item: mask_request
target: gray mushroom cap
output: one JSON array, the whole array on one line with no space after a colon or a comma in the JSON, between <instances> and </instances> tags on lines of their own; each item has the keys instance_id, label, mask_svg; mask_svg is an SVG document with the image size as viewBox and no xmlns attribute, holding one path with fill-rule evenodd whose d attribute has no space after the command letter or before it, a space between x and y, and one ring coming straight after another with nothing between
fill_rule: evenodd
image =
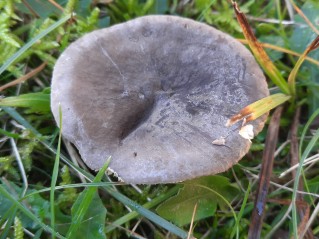
<instances>
[{"instance_id":1,"label":"gray mushroom cap","mask_svg":"<svg viewBox=\"0 0 319 239\"><path fill-rule=\"evenodd\" d=\"M127 183L150 184L178 182L201 176L214 174L225 171L240 160L248 152L251 142L238 134L240 123L230 127L225 126L227 120L245 106L269 94L265 78L250 52L240 43L228 35L205 24L174 16L146 16L104 29L94 31L73 42L62 54L55 65L52 81L51 106L55 119L59 123L59 103L62 110L62 134L77 147L85 163L92 169L99 170L111 155L110 168ZM267 116L263 116L252 123L255 136L263 127ZM215 139L225 139L225 145L212 144Z\"/></svg>"}]
</instances>

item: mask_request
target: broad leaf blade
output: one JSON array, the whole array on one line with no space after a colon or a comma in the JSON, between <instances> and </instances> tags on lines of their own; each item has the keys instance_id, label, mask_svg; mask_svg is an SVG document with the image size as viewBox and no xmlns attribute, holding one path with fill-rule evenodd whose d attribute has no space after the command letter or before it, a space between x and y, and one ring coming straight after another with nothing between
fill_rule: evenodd
<instances>
[{"instance_id":1,"label":"broad leaf blade","mask_svg":"<svg viewBox=\"0 0 319 239\"><path fill-rule=\"evenodd\" d=\"M97 192L95 192L93 197L85 214L83 218L83 221L77 231L73 234L73 238L87 238L104 239L106 238L104 230L106 217L106 209L99 196ZM77 211L81 210L81 204L84 199L86 193L84 190L79 196L72 208L72 217Z\"/></svg>"},{"instance_id":2,"label":"broad leaf blade","mask_svg":"<svg viewBox=\"0 0 319 239\"><path fill-rule=\"evenodd\" d=\"M193 209L197 203L197 210L194 219L195 221L215 215L217 205L224 205L225 200L231 199L236 195L237 191L229 182L228 179L220 176L209 176L185 182L184 187L180 189L178 194L171 198L166 201L157 208L157 212L163 217L174 222L175 223L180 226L185 225L190 223L192 219Z\"/></svg>"},{"instance_id":3,"label":"broad leaf blade","mask_svg":"<svg viewBox=\"0 0 319 239\"><path fill-rule=\"evenodd\" d=\"M83 191L80 195L78 201L77 201L72 209L72 222L67 234L67 238L74 238L77 234L80 227L85 219L84 219L89 209L92 205L94 197L97 191L97 187L89 187L89 188ZM94 183L100 182L109 164L110 160L109 158L106 163L104 165L100 170L94 179L93 182Z\"/></svg>"}]
</instances>

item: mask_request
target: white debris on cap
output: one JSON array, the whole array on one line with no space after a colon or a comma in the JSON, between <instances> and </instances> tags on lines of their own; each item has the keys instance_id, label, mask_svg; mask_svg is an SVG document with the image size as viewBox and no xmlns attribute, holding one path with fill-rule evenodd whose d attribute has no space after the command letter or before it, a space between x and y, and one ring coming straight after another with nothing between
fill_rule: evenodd
<instances>
[{"instance_id":1,"label":"white debris on cap","mask_svg":"<svg viewBox=\"0 0 319 239\"><path fill-rule=\"evenodd\" d=\"M254 125L248 124L242 127L241 128L239 131L239 135L240 135L244 138L249 140L251 143L251 139L255 138L254 137L253 126Z\"/></svg>"}]
</instances>

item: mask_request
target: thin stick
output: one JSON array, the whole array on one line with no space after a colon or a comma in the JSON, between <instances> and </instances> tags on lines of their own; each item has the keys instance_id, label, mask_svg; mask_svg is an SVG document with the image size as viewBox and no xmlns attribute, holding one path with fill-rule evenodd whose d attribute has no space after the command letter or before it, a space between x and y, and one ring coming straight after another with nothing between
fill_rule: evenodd
<instances>
[{"instance_id":1,"label":"thin stick","mask_svg":"<svg viewBox=\"0 0 319 239\"><path fill-rule=\"evenodd\" d=\"M278 190L280 189L282 190L286 190L290 192L293 192L293 189L287 186L287 185L291 183L292 182L289 182L284 185L278 184L274 182L270 181L270 184L278 188ZM312 196L318 198L319 198L319 194L311 193L297 190L296 192L299 194L307 195ZM255 179L258 179L258 176L254 174L253 174L247 170L244 171L246 172L250 175Z\"/></svg>"},{"instance_id":2,"label":"thin stick","mask_svg":"<svg viewBox=\"0 0 319 239\"><path fill-rule=\"evenodd\" d=\"M32 14L33 14L35 18L39 18L41 17L37 14L26 0L22 0L23 3L28 9L31 13Z\"/></svg>"},{"instance_id":3,"label":"thin stick","mask_svg":"<svg viewBox=\"0 0 319 239\"><path fill-rule=\"evenodd\" d=\"M263 47L274 50L288 54L295 56L296 56L300 57L302 54L295 52L285 48L274 45L267 43L258 42L263 46L261 47ZM305 59L310 62L318 66L319 66L319 61L316 60L312 58L307 56ZM244 44L248 44L248 41L245 39L236 39L239 41Z\"/></svg>"},{"instance_id":4,"label":"thin stick","mask_svg":"<svg viewBox=\"0 0 319 239\"><path fill-rule=\"evenodd\" d=\"M39 66L25 75L4 85L0 87L0 92L7 88L21 83L29 79L43 70L47 63L45 62Z\"/></svg>"},{"instance_id":5,"label":"thin stick","mask_svg":"<svg viewBox=\"0 0 319 239\"><path fill-rule=\"evenodd\" d=\"M251 222L248 235L248 239L256 239L260 238L261 229L264 215L265 215L264 210L270 183L270 179L272 172L274 159L274 155L278 139L279 128L279 124L283 107L278 107L275 111L271 119L268 130L265 147L262 160L262 166L259 179L258 192L255 201Z\"/></svg>"},{"instance_id":6,"label":"thin stick","mask_svg":"<svg viewBox=\"0 0 319 239\"><path fill-rule=\"evenodd\" d=\"M297 13L301 16L310 28L318 35L319 35L319 31L312 23L307 17L301 10L294 2L295 1L291 0L290 1L292 4Z\"/></svg>"},{"instance_id":7,"label":"thin stick","mask_svg":"<svg viewBox=\"0 0 319 239\"><path fill-rule=\"evenodd\" d=\"M300 234L300 238L304 238L305 235L308 230L308 229L315 220L317 220L317 218L319 211L319 203L318 203L313 212L304 229Z\"/></svg>"},{"instance_id":8,"label":"thin stick","mask_svg":"<svg viewBox=\"0 0 319 239\"><path fill-rule=\"evenodd\" d=\"M316 154L304 160L304 162L302 166L302 167L310 164L315 163L318 161L319 161L319 154ZM280 174L279 177L280 178L284 177L285 176L292 171L299 167L300 167L300 162L292 166L288 169Z\"/></svg>"},{"instance_id":9,"label":"thin stick","mask_svg":"<svg viewBox=\"0 0 319 239\"><path fill-rule=\"evenodd\" d=\"M64 11L63 7L53 0L48 0L50 3L58 9L62 11L63 13Z\"/></svg>"}]
</instances>

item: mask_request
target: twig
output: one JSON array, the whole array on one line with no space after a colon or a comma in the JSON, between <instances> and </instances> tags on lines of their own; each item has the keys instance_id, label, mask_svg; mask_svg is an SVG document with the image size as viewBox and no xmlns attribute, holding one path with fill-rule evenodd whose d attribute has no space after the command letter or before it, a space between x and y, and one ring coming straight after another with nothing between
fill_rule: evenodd
<instances>
[{"instance_id":1,"label":"twig","mask_svg":"<svg viewBox=\"0 0 319 239\"><path fill-rule=\"evenodd\" d=\"M4 85L0 87L0 92L9 87L16 85L25 81L29 79L43 70L47 63L45 62L39 66L25 75Z\"/></svg>"},{"instance_id":2,"label":"twig","mask_svg":"<svg viewBox=\"0 0 319 239\"><path fill-rule=\"evenodd\" d=\"M293 189L287 186L287 185L291 183L292 182L289 182L284 185L279 184L272 181L270 181L270 184L280 189L290 191L288 192L293 192ZM296 192L299 194L301 194L311 196L318 198L319 198L319 195L318 194L306 192L297 190ZM249 174L251 176L256 179L258 179L258 176L254 174L253 174L247 170L244 171Z\"/></svg>"},{"instance_id":3,"label":"twig","mask_svg":"<svg viewBox=\"0 0 319 239\"><path fill-rule=\"evenodd\" d=\"M289 20L283 20L281 21L277 19L262 18L258 17L251 16L247 15L247 19L254 21L269 23L277 24L288 25L295 25L296 23L295 21Z\"/></svg>"},{"instance_id":4,"label":"twig","mask_svg":"<svg viewBox=\"0 0 319 239\"><path fill-rule=\"evenodd\" d=\"M304 162L302 166L302 167L310 164L317 163L315 162L319 161L319 154L316 154L304 160ZM292 166L288 169L280 174L279 177L280 178L284 177L285 176L289 173L294 170L300 166L300 163L298 163Z\"/></svg>"},{"instance_id":5,"label":"twig","mask_svg":"<svg viewBox=\"0 0 319 239\"><path fill-rule=\"evenodd\" d=\"M28 2L29 1L23 0L22 0L23 4L27 7L25 8L29 8L28 9L31 13L32 14L33 14L35 18L40 18L40 16L36 13L37 12L33 10L33 9Z\"/></svg>"},{"instance_id":6,"label":"twig","mask_svg":"<svg viewBox=\"0 0 319 239\"><path fill-rule=\"evenodd\" d=\"M302 54L296 52L285 48L274 45L268 43L258 42L260 43L262 47L274 50L288 54L295 56L296 56L300 57ZM316 60L312 58L307 56L305 59L310 62L318 66L319 66L319 61ZM248 44L248 41L245 39L236 39L239 41L244 44Z\"/></svg>"},{"instance_id":7,"label":"twig","mask_svg":"<svg viewBox=\"0 0 319 239\"><path fill-rule=\"evenodd\" d=\"M58 9L63 12L64 12L64 11L63 7L53 0L48 0L48 2L49 2Z\"/></svg>"},{"instance_id":8,"label":"twig","mask_svg":"<svg viewBox=\"0 0 319 239\"><path fill-rule=\"evenodd\" d=\"M319 35L319 31L312 23L307 17L301 10L294 2L295 1L291 0L290 1L298 14L302 17L309 27L318 35Z\"/></svg>"},{"instance_id":9,"label":"twig","mask_svg":"<svg viewBox=\"0 0 319 239\"><path fill-rule=\"evenodd\" d=\"M308 230L308 229L311 225L317 218L319 211L319 203L318 203L313 212L304 229L300 234L300 238L304 238L304 236Z\"/></svg>"},{"instance_id":10,"label":"twig","mask_svg":"<svg viewBox=\"0 0 319 239\"><path fill-rule=\"evenodd\" d=\"M283 107L278 107L275 111L270 121L266 140L265 147L262 159L262 165L259 182L258 189L254 206L252 217L248 235L248 239L256 239L260 238L261 229L264 215L264 210L267 196L270 183L270 177L272 173L274 157L275 152L278 139L279 128L279 124Z\"/></svg>"}]
</instances>

